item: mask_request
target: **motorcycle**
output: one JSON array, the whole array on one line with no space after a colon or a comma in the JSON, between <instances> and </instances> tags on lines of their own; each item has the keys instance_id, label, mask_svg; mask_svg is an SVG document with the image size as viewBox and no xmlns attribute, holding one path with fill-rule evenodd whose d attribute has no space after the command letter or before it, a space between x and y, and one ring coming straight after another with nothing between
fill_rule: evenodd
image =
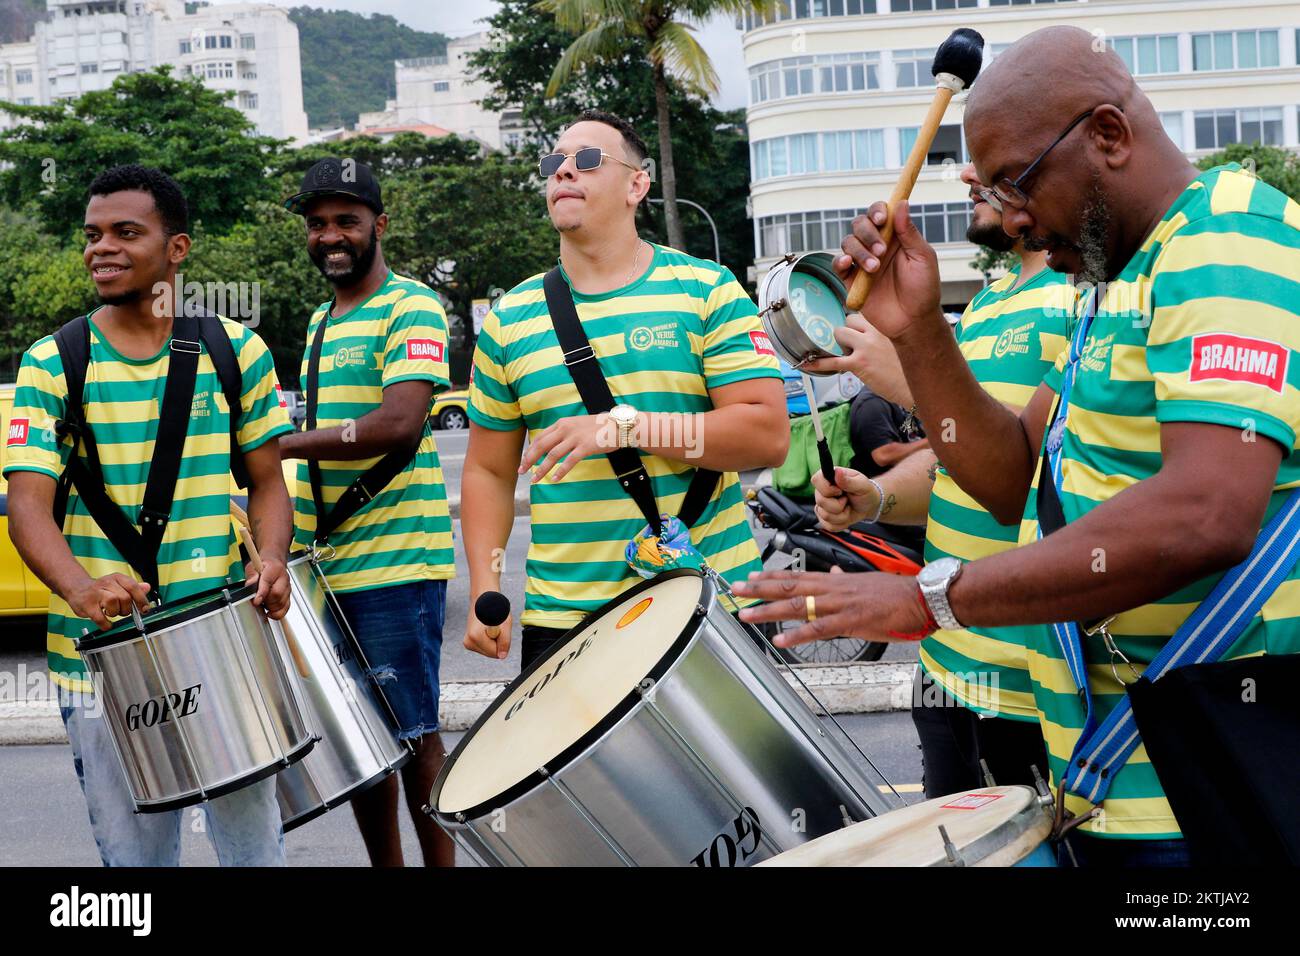
<instances>
[{"instance_id":1,"label":"motorcycle","mask_svg":"<svg viewBox=\"0 0 1300 956\"><path fill-rule=\"evenodd\" d=\"M827 572L834 566L846 572L881 572L914 576L920 571L923 561L917 529L861 522L839 532L828 531L820 526L813 507L794 500L770 486L761 486L748 493L746 503L753 521L774 532L760 553L764 567L775 570L790 566L801 570ZM776 650L787 662L795 664L824 664L879 660L888 645L849 637L836 637ZM798 622L766 623L757 625L771 641L783 630L799 626ZM794 559L781 566L768 565L778 553Z\"/></svg>"}]
</instances>

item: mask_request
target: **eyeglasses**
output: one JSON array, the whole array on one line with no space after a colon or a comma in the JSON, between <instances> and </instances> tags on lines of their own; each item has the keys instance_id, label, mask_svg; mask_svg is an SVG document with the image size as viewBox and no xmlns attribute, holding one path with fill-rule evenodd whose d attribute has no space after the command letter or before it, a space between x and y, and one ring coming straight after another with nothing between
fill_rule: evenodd
<instances>
[{"instance_id":1,"label":"eyeglasses","mask_svg":"<svg viewBox=\"0 0 1300 956\"><path fill-rule=\"evenodd\" d=\"M589 171L598 168L605 158L609 158L635 171L640 171L640 167L634 165L605 152L598 147L584 147L571 154L556 152L542 157L538 164L539 172L544 179L556 174L570 155L574 157L576 170Z\"/></svg>"},{"instance_id":2,"label":"eyeglasses","mask_svg":"<svg viewBox=\"0 0 1300 956\"><path fill-rule=\"evenodd\" d=\"M1021 184L1031 175L1047 155L1058 145L1081 123L1095 113L1093 108L1075 118L1063 132L1013 181L1004 177L993 187L980 190L979 195L995 210L1000 213L1007 207L1014 209L1024 209L1030 200Z\"/></svg>"}]
</instances>

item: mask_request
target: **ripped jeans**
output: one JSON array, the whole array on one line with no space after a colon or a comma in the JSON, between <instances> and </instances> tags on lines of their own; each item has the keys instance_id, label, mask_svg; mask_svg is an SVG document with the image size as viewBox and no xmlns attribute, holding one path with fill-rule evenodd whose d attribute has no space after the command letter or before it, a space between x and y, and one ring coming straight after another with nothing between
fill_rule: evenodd
<instances>
[{"instance_id":1,"label":"ripped jeans","mask_svg":"<svg viewBox=\"0 0 1300 956\"><path fill-rule=\"evenodd\" d=\"M438 731L439 671L446 591L446 580L428 580L336 594L341 609L356 635L367 662L398 719L400 739L412 739Z\"/></svg>"}]
</instances>

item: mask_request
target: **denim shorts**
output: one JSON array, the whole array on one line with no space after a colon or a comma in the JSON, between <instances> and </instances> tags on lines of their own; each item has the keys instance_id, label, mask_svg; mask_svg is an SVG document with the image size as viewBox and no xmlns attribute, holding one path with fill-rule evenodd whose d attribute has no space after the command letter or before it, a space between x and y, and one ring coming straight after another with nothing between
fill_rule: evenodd
<instances>
[{"instance_id":1,"label":"denim shorts","mask_svg":"<svg viewBox=\"0 0 1300 956\"><path fill-rule=\"evenodd\" d=\"M397 717L400 739L414 739L438 730L439 672L446 591L446 580L427 580L336 595L341 609L357 638L370 669Z\"/></svg>"}]
</instances>

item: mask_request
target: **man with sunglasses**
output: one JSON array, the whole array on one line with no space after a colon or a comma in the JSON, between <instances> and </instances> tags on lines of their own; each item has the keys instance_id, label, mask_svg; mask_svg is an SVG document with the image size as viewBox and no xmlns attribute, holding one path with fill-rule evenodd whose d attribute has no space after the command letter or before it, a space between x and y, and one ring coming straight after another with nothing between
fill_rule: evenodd
<instances>
[{"instance_id":1,"label":"man with sunglasses","mask_svg":"<svg viewBox=\"0 0 1300 956\"><path fill-rule=\"evenodd\" d=\"M1025 628L969 628L937 630L921 642L911 713L921 744L925 794L931 798L983 786L985 766L999 784L1034 784L1033 766L1046 776L1047 764L1028 667ZM1017 413L1026 405L1066 344L1076 293L1065 276L1047 268L1043 251L1025 251L1022 239L1006 234L1000 213L989 202L972 163L960 172L973 206L967 240L999 252L1013 252L1018 260L1009 272L979 292L966 308L956 332L960 351L982 389ZM1004 526L961 491L949 473L938 468L934 451L922 450L872 478L848 468L837 468L834 487L817 472L813 478L821 523L838 530L859 521L876 519L924 524L926 561L950 557L967 562L1014 548L1019 528ZM810 371L853 372L872 389L887 389L889 398L908 409L915 406L892 344L858 315L835 334L847 353L811 364ZM944 429L931 430L930 442L940 441Z\"/></svg>"},{"instance_id":2,"label":"man with sunglasses","mask_svg":"<svg viewBox=\"0 0 1300 956\"><path fill-rule=\"evenodd\" d=\"M541 165L550 217L561 238L559 271L595 358L617 404L608 414L587 414L557 337L541 274L523 282L499 299L486 318L476 348L469 406L471 428L464 470L461 521L472 588L465 647L504 660L512 642L510 618L491 634L471 612L478 594L499 587L502 555L513 523L513 498L518 476L531 471L531 529L521 649L526 668L566 630L639 579L625 559L625 548L648 520L617 478L605 454L620 447L637 449L661 513L677 516L698 468L721 473L702 513L689 529L690 541L711 567L732 582L762 567L746 518L737 471L776 465L785 458L790 434L778 364L748 296L726 267L640 239L634 216L651 188L645 143L627 122L608 113L587 111L568 127ZM567 358L574 363L594 357L575 353Z\"/></svg>"},{"instance_id":3,"label":"man with sunglasses","mask_svg":"<svg viewBox=\"0 0 1300 956\"><path fill-rule=\"evenodd\" d=\"M1106 286L1083 294L1071 346L1018 417L980 390L941 320L935 256L900 205L892 249L879 238L888 210L879 203L855 223L838 265L855 263L878 276L864 312L877 329L892 339L925 422L950 420L955 441L934 443L940 458L962 489L1005 523L1024 521L1023 547L964 565L930 564L914 583L872 574L848 585L814 576L771 578L738 591L777 603L745 614L757 619L801 617L803 606L818 607L817 620L793 633L793 639L852 633L872 640L914 638L944 625L993 626L1059 623L1032 631L1028 662L1056 786L1067 776L1066 809L1075 815L1097 810L1070 842L1077 859L1091 865L1179 865L1189 860L1185 841L1146 752L1140 745L1117 763L1096 759L1092 734L1125 699L1126 690L1225 574L1251 553L1264 520L1277 514L1300 475L1295 433L1300 429L1300 259L1300 205L1232 164L1202 173L1188 162L1118 57L1081 29L1055 26L1029 35L993 61L969 96L965 117L967 139L981 177L1002 210L1005 231L1047 254L1049 267ZM1228 646L1227 658L1300 652L1300 575L1294 568ZM1051 486L1025 503L1035 475ZM1044 63L1052 64L1053 83L1041 82Z\"/></svg>"}]
</instances>

